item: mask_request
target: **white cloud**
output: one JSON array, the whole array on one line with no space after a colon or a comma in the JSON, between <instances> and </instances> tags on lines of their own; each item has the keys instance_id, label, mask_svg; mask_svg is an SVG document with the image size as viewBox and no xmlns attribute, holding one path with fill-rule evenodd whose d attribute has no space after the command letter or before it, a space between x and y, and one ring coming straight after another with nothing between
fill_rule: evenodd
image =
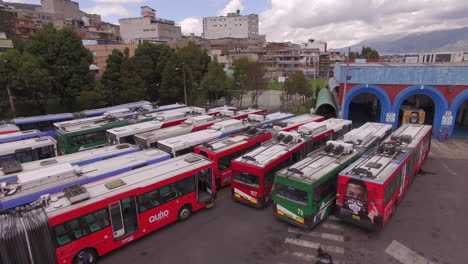
<instances>
[{"instance_id":1,"label":"white cloud","mask_svg":"<svg viewBox=\"0 0 468 264\"><path fill-rule=\"evenodd\" d=\"M7 0L3 2L9 3L7 2L14 3L19 3L34 4L40 5L40 0Z\"/></svg>"},{"instance_id":2,"label":"white cloud","mask_svg":"<svg viewBox=\"0 0 468 264\"><path fill-rule=\"evenodd\" d=\"M242 1L244 0L230 0L230 1L223 9L218 11L217 15L220 16L226 16L227 12L228 13L236 12L238 10L242 11L244 8ZM285 2L289 1L290 0L285 0Z\"/></svg>"},{"instance_id":3,"label":"white cloud","mask_svg":"<svg viewBox=\"0 0 468 264\"><path fill-rule=\"evenodd\" d=\"M350 1L333 0L271 0L271 7L260 14L260 34L266 34L269 41L286 41L303 42L310 38L328 41L330 47L335 48L354 44L364 39L373 38L384 35L396 33L405 33L441 29L454 28L468 25L468 19L466 15L468 8L464 0L357 0Z\"/></svg>"},{"instance_id":4,"label":"white cloud","mask_svg":"<svg viewBox=\"0 0 468 264\"><path fill-rule=\"evenodd\" d=\"M180 22L179 23L181 27L182 32L184 35L188 35L191 33L193 33L200 36L202 32L203 28L202 24L202 20L199 18L193 17L189 17L187 18L186 18Z\"/></svg>"},{"instance_id":5,"label":"white cloud","mask_svg":"<svg viewBox=\"0 0 468 264\"><path fill-rule=\"evenodd\" d=\"M131 14L132 14L132 12L128 10L128 9L121 5L116 4L112 4L110 5L97 5L93 7L84 9L85 12L91 14L98 14L104 17L114 15L127 16Z\"/></svg>"}]
</instances>

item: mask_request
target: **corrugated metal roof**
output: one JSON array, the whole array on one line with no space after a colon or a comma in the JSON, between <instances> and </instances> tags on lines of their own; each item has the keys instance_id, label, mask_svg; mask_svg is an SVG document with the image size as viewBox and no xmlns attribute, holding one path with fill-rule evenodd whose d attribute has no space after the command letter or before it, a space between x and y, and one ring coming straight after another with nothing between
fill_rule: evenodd
<instances>
[{"instance_id":1,"label":"corrugated metal roof","mask_svg":"<svg viewBox=\"0 0 468 264\"><path fill-rule=\"evenodd\" d=\"M316 109L319 109L319 107L326 104L331 105L336 111L336 106L334 100L334 98L329 89L323 88L319 91L319 93L317 97Z\"/></svg>"}]
</instances>

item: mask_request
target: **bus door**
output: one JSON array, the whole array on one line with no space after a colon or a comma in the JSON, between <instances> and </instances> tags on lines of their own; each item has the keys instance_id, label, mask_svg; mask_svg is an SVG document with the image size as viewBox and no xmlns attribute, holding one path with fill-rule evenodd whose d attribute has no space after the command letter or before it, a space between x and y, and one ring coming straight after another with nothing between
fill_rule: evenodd
<instances>
[{"instance_id":1,"label":"bus door","mask_svg":"<svg viewBox=\"0 0 468 264\"><path fill-rule=\"evenodd\" d=\"M214 189L212 177L211 168L197 172L196 176L197 184L198 204L200 204L211 201L213 199Z\"/></svg>"},{"instance_id":2,"label":"bus door","mask_svg":"<svg viewBox=\"0 0 468 264\"><path fill-rule=\"evenodd\" d=\"M134 196L112 203L109 207L111 218L111 222L113 231L114 239L117 240L121 239L138 231L138 224L137 215Z\"/></svg>"}]
</instances>

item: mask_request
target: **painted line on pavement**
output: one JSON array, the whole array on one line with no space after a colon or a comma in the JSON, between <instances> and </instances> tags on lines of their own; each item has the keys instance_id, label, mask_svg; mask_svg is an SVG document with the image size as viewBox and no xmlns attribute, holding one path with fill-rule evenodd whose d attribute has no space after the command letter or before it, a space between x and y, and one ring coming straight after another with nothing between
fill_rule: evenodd
<instances>
[{"instance_id":1,"label":"painted line on pavement","mask_svg":"<svg viewBox=\"0 0 468 264\"><path fill-rule=\"evenodd\" d=\"M284 243L310 248L317 249L321 247L325 252L331 252L340 254L344 254L344 249L345 248L336 246L324 245L319 243L303 240L292 238L286 238Z\"/></svg>"},{"instance_id":2,"label":"painted line on pavement","mask_svg":"<svg viewBox=\"0 0 468 264\"><path fill-rule=\"evenodd\" d=\"M447 169L447 171L453 175L457 175L457 173L450 169L446 164L439 160L442 165Z\"/></svg>"},{"instance_id":3,"label":"painted line on pavement","mask_svg":"<svg viewBox=\"0 0 468 264\"><path fill-rule=\"evenodd\" d=\"M290 254L305 261L313 263L318 259L317 256L308 254L301 252L293 252ZM333 264L341 264L344 263L337 260L333 259Z\"/></svg>"},{"instance_id":4,"label":"painted line on pavement","mask_svg":"<svg viewBox=\"0 0 468 264\"><path fill-rule=\"evenodd\" d=\"M325 228L330 229L342 231L344 231L344 227L339 225L328 223L323 223L321 226Z\"/></svg>"},{"instance_id":5,"label":"painted line on pavement","mask_svg":"<svg viewBox=\"0 0 468 264\"><path fill-rule=\"evenodd\" d=\"M428 260L402 244L395 240L393 240L390 244L385 251L385 252L404 264L434 264Z\"/></svg>"},{"instance_id":6,"label":"painted line on pavement","mask_svg":"<svg viewBox=\"0 0 468 264\"><path fill-rule=\"evenodd\" d=\"M310 236L318 238L322 238L324 239L337 241L342 242L344 242L344 236L326 233L317 232L311 231L305 231L290 227L288 228L288 232L296 234L302 234L300 235Z\"/></svg>"}]
</instances>

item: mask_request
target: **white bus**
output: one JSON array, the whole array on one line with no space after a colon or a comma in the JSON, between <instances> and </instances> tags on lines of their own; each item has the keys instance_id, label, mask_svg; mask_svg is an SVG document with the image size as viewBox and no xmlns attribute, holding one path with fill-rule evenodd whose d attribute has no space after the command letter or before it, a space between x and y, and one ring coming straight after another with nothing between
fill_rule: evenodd
<instances>
[{"instance_id":1,"label":"white bus","mask_svg":"<svg viewBox=\"0 0 468 264\"><path fill-rule=\"evenodd\" d=\"M69 163L72 165L84 165L92 163L114 157L139 151L139 149L129 144L119 144L121 145L108 146L65 155L39 160L23 163L22 164L17 162L13 163L9 162L0 164L0 182L10 180L15 173L30 171L53 165L65 163Z\"/></svg>"},{"instance_id":2,"label":"white bus","mask_svg":"<svg viewBox=\"0 0 468 264\"><path fill-rule=\"evenodd\" d=\"M193 149L195 146L216 138L221 138L227 136L231 134L239 131L247 127L243 122L239 120L232 119L216 123L207 129L187 134L158 141L158 148L165 151L169 153L174 157L182 155L193 151Z\"/></svg>"},{"instance_id":3,"label":"white bus","mask_svg":"<svg viewBox=\"0 0 468 264\"><path fill-rule=\"evenodd\" d=\"M44 159L53 157L57 156L57 143L52 137L46 136L47 137L34 138L22 140L6 143L0 144L0 162L3 162L11 160L15 160L22 163L31 161Z\"/></svg>"}]
</instances>

